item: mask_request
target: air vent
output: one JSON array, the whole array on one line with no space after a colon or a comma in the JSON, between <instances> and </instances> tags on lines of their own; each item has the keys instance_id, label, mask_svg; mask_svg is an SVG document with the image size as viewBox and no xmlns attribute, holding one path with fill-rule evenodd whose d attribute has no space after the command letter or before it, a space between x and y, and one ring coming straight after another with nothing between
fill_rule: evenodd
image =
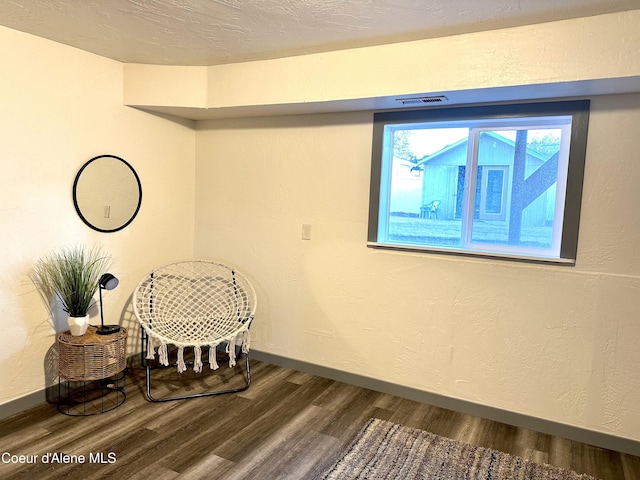
<instances>
[{"instance_id":1,"label":"air vent","mask_svg":"<svg viewBox=\"0 0 640 480\"><path fill-rule=\"evenodd\" d=\"M396 99L396 103L397 102L403 105L416 105L433 104L447 102L448 100L446 96L425 96L423 97L401 98Z\"/></svg>"}]
</instances>

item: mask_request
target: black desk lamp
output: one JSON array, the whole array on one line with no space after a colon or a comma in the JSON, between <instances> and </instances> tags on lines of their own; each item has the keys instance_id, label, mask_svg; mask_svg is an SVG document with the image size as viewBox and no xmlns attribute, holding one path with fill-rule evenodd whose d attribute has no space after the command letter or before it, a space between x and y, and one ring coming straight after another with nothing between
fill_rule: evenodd
<instances>
[{"instance_id":1,"label":"black desk lamp","mask_svg":"<svg viewBox=\"0 0 640 480\"><path fill-rule=\"evenodd\" d=\"M101 326L96 329L96 333L100 335L106 335L114 333L120 331L120 325L104 325L103 307L102 298L102 289L111 290L117 287L119 280L113 275L109 273L105 273L100 277L99 282L100 309L101 317Z\"/></svg>"}]
</instances>

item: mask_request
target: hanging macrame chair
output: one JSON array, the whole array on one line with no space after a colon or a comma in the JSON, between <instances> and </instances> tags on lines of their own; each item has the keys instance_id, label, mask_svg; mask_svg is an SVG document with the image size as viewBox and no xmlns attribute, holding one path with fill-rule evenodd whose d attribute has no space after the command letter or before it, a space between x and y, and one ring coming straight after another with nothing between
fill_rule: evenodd
<instances>
[{"instance_id":1,"label":"hanging macrame chair","mask_svg":"<svg viewBox=\"0 0 640 480\"><path fill-rule=\"evenodd\" d=\"M147 396L150 401L166 401L237 392L245 390L250 386L249 345L249 328L254 317L256 306L256 296L254 288L247 278L236 270L224 264L201 260L172 263L154 270L137 285L133 297L134 313L141 326L142 334L142 362L145 367ZM215 357L218 345L224 345L229 358L229 367L235 367L238 353L246 357L246 382L239 388L159 398L154 398L151 393L151 370L160 366L169 366L169 350L172 346L177 347L177 361L174 365L181 374L192 364L194 371L200 373L203 368L203 353L207 353L210 369L220 368ZM193 362L185 362L185 349L193 349ZM157 352L159 365L150 365Z\"/></svg>"}]
</instances>

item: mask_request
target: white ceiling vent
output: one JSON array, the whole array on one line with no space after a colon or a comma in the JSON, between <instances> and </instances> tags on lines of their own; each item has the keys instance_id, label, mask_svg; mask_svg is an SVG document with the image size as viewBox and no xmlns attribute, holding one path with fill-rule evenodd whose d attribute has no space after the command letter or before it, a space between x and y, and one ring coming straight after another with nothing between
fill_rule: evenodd
<instances>
[{"instance_id":1,"label":"white ceiling vent","mask_svg":"<svg viewBox=\"0 0 640 480\"><path fill-rule=\"evenodd\" d=\"M448 101L448 98L445 96L420 96L422 97L399 98L395 101L403 105L411 106L415 105L434 104L443 103Z\"/></svg>"}]
</instances>

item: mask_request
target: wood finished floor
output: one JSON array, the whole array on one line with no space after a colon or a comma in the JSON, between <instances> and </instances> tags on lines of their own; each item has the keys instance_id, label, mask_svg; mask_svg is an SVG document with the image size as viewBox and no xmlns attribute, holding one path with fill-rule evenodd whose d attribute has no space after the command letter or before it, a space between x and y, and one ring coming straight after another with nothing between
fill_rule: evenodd
<instances>
[{"instance_id":1,"label":"wood finished floor","mask_svg":"<svg viewBox=\"0 0 640 480\"><path fill-rule=\"evenodd\" d=\"M52 405L44 404L0 422L0 453L9 452L14 455L39 455L35 464L0 463L0 478L40 480L53 479L211 479L240 480L309 479L332 463L371 416L422 429L467 443L499 450L606 480L640 480L640 458L490 421L252 360L252 384L249 390L236 394L165 403L148 403L143 396L144 372L140 367L130 368L127 379L127 398L124 404L112 411L92 417L70 417L60 414ZM160 371L159 375L179 378L163 383L168 387L157 394L221 383L232 385L236 380L225 366L214 375L178 377L174 371ZM115 463L90 463L48 464L40 462L43 454L55 452L86 456L103 452L105 461L115 458Z\"/></svg>"}]
</instances>

